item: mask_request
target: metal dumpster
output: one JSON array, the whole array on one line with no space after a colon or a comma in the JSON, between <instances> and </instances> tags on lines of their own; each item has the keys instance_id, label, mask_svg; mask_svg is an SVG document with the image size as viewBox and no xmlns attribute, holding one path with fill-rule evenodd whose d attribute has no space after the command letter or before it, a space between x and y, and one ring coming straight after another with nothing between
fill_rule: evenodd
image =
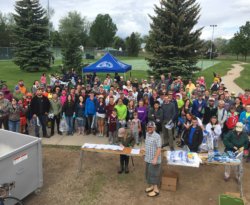
<instances>
[{"instance_id":1,"label":"metal dumpster","mask_svg":"<svg viewBox=\"0 0 250 205\"><path fill-rule=\"evenodd\" d=\"M0 184L7 183L15 181L15 188L11 191L11 195L16 197L21 200L31 193L38 189L38 188L42 187L43 183L42 160L42 152L41 139L34 137L4 130L0 129Z\"/></svg>"}]
</instances>

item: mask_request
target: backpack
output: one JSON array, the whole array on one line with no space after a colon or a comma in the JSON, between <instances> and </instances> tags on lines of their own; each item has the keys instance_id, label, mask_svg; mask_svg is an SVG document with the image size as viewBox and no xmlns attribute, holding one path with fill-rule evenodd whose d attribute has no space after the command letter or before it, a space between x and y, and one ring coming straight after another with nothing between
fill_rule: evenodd
<instances>
[{"instance_id":1,"label":"backpack","mask_svg":"<svg viewBox=\"0 0 250 205\"><path fill-rule=\"evenodd\" d=\"M229 117L228 118L226 122L226 125L228 129L232 129L236 126L236 122L237 123L239 119L238 115L232 115Z\"/></svg>"}]
</instances>

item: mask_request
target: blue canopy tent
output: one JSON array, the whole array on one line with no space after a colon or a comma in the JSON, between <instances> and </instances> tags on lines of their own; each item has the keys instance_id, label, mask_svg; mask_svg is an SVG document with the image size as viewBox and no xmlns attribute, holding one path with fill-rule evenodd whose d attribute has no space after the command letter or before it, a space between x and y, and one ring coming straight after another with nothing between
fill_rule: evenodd
<instances>
[{"instance_id":1,"label":"blue canopy tent","mask_svg":"<svg viewBox=\"0 0 250 205\"><path fill-rule=\"evenodd\" d=\"M124 73L124 74L132 69L132 66L124 63L118 60L113 56L109 53L106 53L103 57L96 62L86 67L82 68L82 72L85 73L89 73L94 72L99 73L97 72L106 73Z\"/></svg>"}]
</instances>

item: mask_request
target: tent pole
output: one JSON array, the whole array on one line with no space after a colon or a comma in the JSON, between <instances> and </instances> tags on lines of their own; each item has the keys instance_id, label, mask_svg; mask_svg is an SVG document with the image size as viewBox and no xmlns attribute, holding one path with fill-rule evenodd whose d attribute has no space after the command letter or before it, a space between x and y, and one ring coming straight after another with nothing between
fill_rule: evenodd
<instances>
[{"instance_id":1,"label":"tent pole","mask_svg":"<svg viewBox=\"0 0 250 205\"><path fill-rule=\"evenodd\" d=\"M126 80L126 75L124 71L124 80Z\"/></svg>"},{"instance_id":2,"label":"tent pole","mask_svg":"<svg viewBox=\"0 0 250 205\"><path fill-rule=\"evenodd\" d=\"M83 72L81 72L82 74L82 79L81 79L83 83L84 81L84 85L85 85L85 81L83 79Z\"/></svg>"},{"instance_id":3,"label":"tent pole","mask_svg":"<svg viewBox=\"0 0 250 205\"><path fill-rule=\"evenodd\" d=\"M131 77L131 70L130 73L130 80L132 80Z\"/></svg>"}]
</instances>

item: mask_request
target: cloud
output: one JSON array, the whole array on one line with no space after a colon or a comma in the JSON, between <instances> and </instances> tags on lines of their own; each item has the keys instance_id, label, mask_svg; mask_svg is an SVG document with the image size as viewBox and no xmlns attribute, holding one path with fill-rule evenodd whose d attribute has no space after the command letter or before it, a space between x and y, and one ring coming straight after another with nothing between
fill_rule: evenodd
<instances>
[{"instance_id":1,"label":"cloud","mask_svg":"<svg viewBox=\"0 0 250 205\"><path fill-rule=\"evenodd\" d=\"M116 24L118 28L117 36L125 37L134 32L138 32L143 35L147 34L150 28L150 23L151 21L147 14L154 15L154 4L159 5L159 0L126 0L122 1L112 0L50 0L50 6L56 11L52 19L53 23L56 29L58 29L59 21L62 17L66 16L69 11L75 10L81 13L81 15L87 17L88 21L93 21L99 13L105 14L108 13ZM219 25L215 28L214 37L220 37L231 38L240 26L244 25L246 21L250 20L250 0L197 0L201 7L201 16L198 24L195 28L204 27L202 34L202 39L211 39L212 31L211 24ZM1 7L1 11L5 13L14 11L15 0L0 0ZM48 0L40 0L41 3L46 9Z\"/></svg>"}]
</instances>

